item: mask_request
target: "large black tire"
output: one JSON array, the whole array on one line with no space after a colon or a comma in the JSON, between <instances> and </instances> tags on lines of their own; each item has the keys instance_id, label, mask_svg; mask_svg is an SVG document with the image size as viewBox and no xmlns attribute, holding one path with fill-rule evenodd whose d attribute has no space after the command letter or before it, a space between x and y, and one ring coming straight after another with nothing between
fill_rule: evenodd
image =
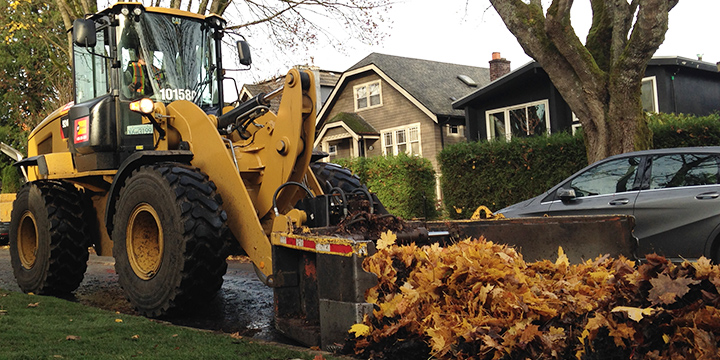
<instances>
[{"instance_id":1,"label":"large black tire","mask_svg":"<svg viewBox=\"0 0 720 360\"><path fill-rule=\"evenodd\" d=\"M358 176L354 175L350 170L334 163L320 162L312 162L310 166L316 178L327 194L332 188L338 187L347 193L351 193L356 189L360 188L367 189Z\"/></svg>"},{"instance_id":2,"label":"large black tire","mask_svg":"<svg viewBox=\"0 0 720 360\"><path fill-rule=\"evenodd\" d=\"M83 218L86 209L82 205L82 193L71 184L60 181L37 181L24 185L17 194L11 215L10 236L10 254L14 275L22 291L29 293L56 295L65 295L75 290L82 281L87 267L89 240L85 233L86 225Z\"/></svg>"},{"instance_id":3,"label":"large black tire","mask_svg":"<svg viewBox=\"0 0 720 360\"><path fill-rule=\"evenodd\" d=\"M114 242L113 253L116 261L115 268L126 297L141 314L151 317L157 317L176 311L186 310L211 300L221 287L227 267L225 250L228 236L226 224L227 216L221 206L222 202L214 184L206 175L196 168L177 163L166 163L149 166L143 166L135 170L126 181L120 192L116 207L112 237Z\"/></svg>"}]
</instances>

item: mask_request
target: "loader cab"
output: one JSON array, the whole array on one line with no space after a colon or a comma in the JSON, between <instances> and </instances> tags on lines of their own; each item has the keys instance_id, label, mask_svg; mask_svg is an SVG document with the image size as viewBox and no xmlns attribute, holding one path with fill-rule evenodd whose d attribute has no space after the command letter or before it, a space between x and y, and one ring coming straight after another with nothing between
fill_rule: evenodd
<instances>
[{"instance_id":1,"label":"loader cab","mask_svg":"<svg viewBox=\"0 0 720 360\"><path fill-rule=\"evenodd\" d=\"M88 18L76 20L73 27L73 63L75 104L62 122L63 136L67 139L78 171L112 169L117 169L121 162L136 151L155 150L159 140L159 124L149 117L131 109L140 100L149 99L158 106L181 100L192 102L209 114L220 114L223 96L222 87L221 40L225 23L220 17L212 15L207 17L172 9L146 8L138 3L120 3Z\"/></svg>"}]
</instances>

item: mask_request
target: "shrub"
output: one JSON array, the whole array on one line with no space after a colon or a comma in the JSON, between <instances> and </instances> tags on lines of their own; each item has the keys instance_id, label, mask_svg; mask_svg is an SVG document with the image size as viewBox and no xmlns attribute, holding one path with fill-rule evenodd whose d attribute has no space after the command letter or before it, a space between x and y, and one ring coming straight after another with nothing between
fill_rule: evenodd
<instances>
[{"instance_id":1,"label":"shrub","mask_svg":"<svg viewBox=\"0 0 720 360\"><path fill-rule=\"evenodd\" d=\"M522 200L533 197L547 190L560 181L587 165L584 143L582 135L574 136L565 133L544 137L516 138L508 142L500 141L486 141L462 143L449 146L442 151L438 157L442 173L441 182L445 207L450 217L456 219L469 218L478 206L484 205L495 211Z\"/></svg>"},{"instance_id":2,"label":"shrub","mask_svg":"<svg viewBox=\"0 0 720 360\"><path fill-rule=\"evenodd\" d=\"M401 154L397 156L387 156L367 158L341 159L337 161L340 165L347 167L360 177L361 181L367 185L370 191L376 193L378 198L389 212L405 219L420 218L433 219L437 217L437 211L435 207L436 191L436 184L435 173L429 160L418 157Z\"/></svg>"},{"instance_id":3,"label":"shrub","mask_svg":"<svg viewBox=\"0 0 720 360\"><path fill-rule=\"evenodd\" d=\"M702 117L681 114L677 115L673 114L650 114L648 126L653 131L653 148L660 148L688 147L703 146L715 146L720 145L720 114L717 113Z\"/></svg>"},{"instance_id":4,"label":"shrub","mask_svg":"<svg viewBox=\"0 0 720 360\"><path fill-rule=\"evenodd\" d=\"M14 193L18 191L21 186L23 181L19 172L17 168L11 165L8 165L2 168L2 193Z\"/></svg>"}]
</instances>

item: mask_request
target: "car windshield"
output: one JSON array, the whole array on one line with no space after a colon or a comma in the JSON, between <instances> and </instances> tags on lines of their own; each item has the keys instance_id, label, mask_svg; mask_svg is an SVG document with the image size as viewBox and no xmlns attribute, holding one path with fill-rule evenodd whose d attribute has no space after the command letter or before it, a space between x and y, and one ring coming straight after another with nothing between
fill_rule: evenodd
<instances>
[{"instance_id":1,"label":"car windshield","mask_svg":"<svg viewBox=\"0 0 720 360\"><path fill-rule=\"evenodd\" d=\"M120 16L120 24L118 28L118 60L123 71L121 78L122 85L121 96L127 100L134 100L145 97L166 103L178 100L188 100L205 109L219 105L217 82L217 69L213 34L214 30L199 20L163 14L157 14L147 12L137 22L131 17Z\"/></svg>"}]
</instances>

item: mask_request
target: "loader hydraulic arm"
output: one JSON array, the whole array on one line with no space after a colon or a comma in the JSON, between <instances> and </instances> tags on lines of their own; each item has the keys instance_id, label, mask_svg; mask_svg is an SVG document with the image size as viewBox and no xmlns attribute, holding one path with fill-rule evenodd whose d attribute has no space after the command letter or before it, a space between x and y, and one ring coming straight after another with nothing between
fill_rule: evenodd
<instances>
[{"instance_id":1,"label":"loader hydraulic arm","mask_svg":"<svg viewBox=\"0 0 720 360\"><path fill-rule=\"evenodd\" d=\"M222 136L218 130L217 123L191 102L185 101L176 101L167 106L168 126L176 130L194 155L192 164L205 172L216 185L228 217L227 223L235 237L260 271L266 276L272 274L271 244L268 238L274 217L272 210L275 191L283 184L290 181L302 182L310 161L315 122L315 92L307 89L314 89L314 79L311 73L293 69L286 76L280 107L277 114L268 112L253 121L246 130L252 134L247 140L234 133ZM285 213L291 209L299 187L291 186L281 191L275 200L281 213ZM249 106L240 110L230 112L220 118L230 126L242 115L257 106Z\"/></svg>"}]
</instances>

